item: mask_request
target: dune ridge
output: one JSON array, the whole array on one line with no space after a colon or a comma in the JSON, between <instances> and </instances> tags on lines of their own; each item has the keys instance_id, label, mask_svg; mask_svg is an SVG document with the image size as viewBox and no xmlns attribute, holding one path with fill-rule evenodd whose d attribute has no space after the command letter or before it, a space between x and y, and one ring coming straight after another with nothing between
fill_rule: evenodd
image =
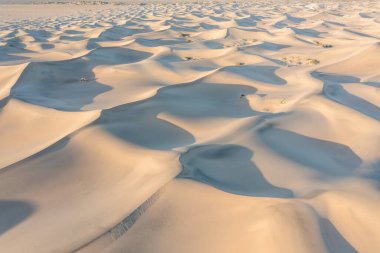
<instances>
[{"instance_id":1,"label":"dune ridge","mask_svg":"<svg viewBox=\"0 0 380 253\"><path fill-rule=\"evenodd\" d=\"M95 252L184 253L278 252L287 253L376 253L380 247L380 135L380 3L375 1L311 1L154 2L95 5L90 4L0 5L0 252L10 253Z\"/></svg>"}]
</instances>

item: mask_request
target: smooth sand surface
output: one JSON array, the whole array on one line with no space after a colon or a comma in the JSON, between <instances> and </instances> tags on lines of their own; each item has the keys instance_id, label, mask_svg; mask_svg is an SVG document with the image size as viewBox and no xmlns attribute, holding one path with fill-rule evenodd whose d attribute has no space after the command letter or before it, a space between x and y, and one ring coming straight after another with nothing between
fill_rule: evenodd
<instances>
[{"instance_id":1,"label":"smooth sand surface","mask_svg":"<svg viewBox=\"0 0 380 253\"><path fill-rule=\"evenodd\" d=\"M0 5L0 252L9 253L122 253L354 253L378 253L380 245L380 3L375 1L320 2L300 1L256 1L156 3L113 5L54 5Z\"/></svg>"}]
</instances>

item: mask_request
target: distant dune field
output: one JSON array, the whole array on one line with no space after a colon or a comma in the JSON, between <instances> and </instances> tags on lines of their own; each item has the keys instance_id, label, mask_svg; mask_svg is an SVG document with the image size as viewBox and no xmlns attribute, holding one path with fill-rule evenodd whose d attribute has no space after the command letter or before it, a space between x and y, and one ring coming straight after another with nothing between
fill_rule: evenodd
<instances>
[{"instance_id":1,"label":"distant dune field","mask_svg":"<svg viewBox=\"0 0 380 253\"><path fill-rule=\"evenodd\" d=\"M239 1L121 2L88 2L37 4L0 4L0 253L264 253L379 253L380 246L380 1Z\"/></svg>"}]
</instances>

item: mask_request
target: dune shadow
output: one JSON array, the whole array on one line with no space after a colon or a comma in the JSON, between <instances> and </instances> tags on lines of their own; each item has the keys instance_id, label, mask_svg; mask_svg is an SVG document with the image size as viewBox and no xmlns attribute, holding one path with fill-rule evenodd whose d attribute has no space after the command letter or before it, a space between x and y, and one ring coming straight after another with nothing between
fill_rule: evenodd
<instances>
[{"instance_id":1,"label":"dune shadow","mask_svg":"<svg viewBox=\"0 0 380 253\"><path fill-rule=\"evenodd\" d=\"M0 53L0 66L2 62L5 62L8 66L9 62L16 62L20 61L21 62L25 62L30 59L29 57L13 55L11 54L6 54ZM0 50L1 52L1 48L0 46Z\"/></svg>"},{"instance_id":2,"label":"dune shadow","mask_svg":"<svg viewBox=\"0 0 380 253\"><path fill-rule=\"evenodd\" d=\"M9 40L3 45L0 46L0 51L2 55L12 55L20 53L33 53L34 51L27 49L26 50L26 45L23 43L22 43L20 38L16 37ZM0 60L0 61L4 61L1 57Z\"/></svg>"},{"instance_id":3,"label":"dune shadow","mask_svg":"<svg viewBox=\"0 0 380 253\"><path fill-rule=\"evenodd\" d=\"M356 96L348 92L339 84L332 84L325 86L323 91L326 96L342 104L360 112L370 117L380 121L380 107L373 104L362 98Z\"/></svg>"},{"instance_id":4,"label":"dune shadow","mask_svg":"<svg viewBox=\"0 0 380 253\"><path fill-rule=\"evenodd\" d=\"M26 45L22 40L20 37L15 37L13 38L12 38L8 40L7 41L5 45L5 46L17 49L26 49Z\"/></svg>"},{"instance_id":5,"label":"dune shadow","mask_svg":"<svg viewBox=\"0 0 380 253\"><path fill-rule=\"evenodd\" d=\"M250 94L255 93L256 89L248 86L199 83L193 83L170 86L159 89L156 95L148 99L103 110L100 117L95 123L117 137L128 142L151 149L166 150L194 143L195 139L191 133L170 122L158 117L159 114L164 113L184 119L196 119L214 117L219 117L238 118L258 115L258 113L252 110L247 100L240 98L241 94Z\"/></svg>"},{"instance_id":6,"label":"dune shadow","mask_svg":"<svg viewBox=\"0 0 380 253\"><path fill-rule=\"evenodd\" d=\"M67 34L72 34L76 35L80 34L84 34L86 32L74 30L70 29L66 30L63 32Z\"/></svg>"},{"instance_id":7,"label":"dune shadow","mask_svg":"<svg viewBox=\"0 0 380 253\"><path fill-rule=\"evenodd\" d=\"M204 22L200 23L200 27L206 30L210 30L217 29L220 27L218 25L214 25L206 23L202 23Z\"/></svg>"},{"instance_id":8,"label":"dune shadow","mask_svg":"<svg viewBox=\"0 0 380 253\"><path fill-rule=\"evenodd\" d=\"M380 192L380 159L374 162L374 163L370 165L369 169L370 170L363 174L360 175L367 179L369 179L375 182L376 186L376 187Z\"/></svg>"},{"instance_id":9,"label":"dune shadow","mask_svg":"<svg viewBox=\"0 0 380 253\"><path fill-rule=\"evenodd\" d=\"M181 154L179 159L182 165L182 172L176 177L195 180L212 186L221 190L231 193L249 196L268 197L293 198L293 192L287 189L274 186L267 181L259 169L251 159L253 155L252 151L240 145L226 144L212 144L192 147L186 152Z\"/></svg>"},{"instance_id":10,"label":"dune shadow","mask_svg":"<svg viewBox=\"0 0 380 253\"><path fill-rule=\"evenodd\" d=\"M343 237L331 222L327 219L323 218L319 218L320 228L321 226L322 237L330 253L342 252L347 253L358 253L358 251Z\"/></svg>"},{"instance_id":11,"label":"dune shadow","mask_svg":"<svg viewBox=\"0 0 380 253\"><path fill-rule=\"evenodd\" d=\"M353 109L374 119L380 121L380 107L373 104L364 99L354 95L346 91L343 86L346 83L358 83L374 87L378 87L380 83L372 82L361 82L359 78L352 76L348 76L340 75L318 72L313 72L312 76L320 80L324 83L323 93L326 97L343 105Z\"/></svg>"},{"instance_id":12,"label":"dune shadow","mask_svg":"<svg viewBox=\"0 0 380 253\"><path fill-rule=\"evenodd\" d=\"M208 17L212 20L216 22L226 22L231 20L230 18L215 16L209 15Z\"/></svg>"},{"instance_id":13,"label":"dune shadow","mask_svg":"<svg viewBox=\"0 0 380 253\"><path fill-rule=\"evenodd\" d=\"M77 36L79 35L75 36L71 35L72 36L63 35L59 37L60 40L65 41L82 41L87 39L86 37L82 36Z\"/></svg>"},{"instance_id":14,"label":"dune shadow","mask_svg":"<svg viewBox=\"0 0 380 253\"><path fill-rule=\"evenodd\" d=\"M51 32L47 31L43 29L35 29L37 30L31 29L27 29L25 30L29 36L33 37L34 41L37 42L47 42L48 40L49 39L53 37L55 35Z\"/></svg>"},{"instance_id":15,"label":"dune shadow","mask_svg":"<svg viewBox=\"0 0 380 253\"><path fill-rule=\"evenodd\" d=\"M154 98L154 102L160 104L162 111L184 118L195 118L218 117L238 118L259 115L250 106L247 100L240 98L241 94L247 95L256 93L256 89L249 86L235 84L220 84L206 83L199 81L198 81L187 84L177 85L163 88L159 90Z\"/></svg>"},{"instance_id":16,"label":"dune shadow","mask_svg":"<svg viewBox=\"0 0 380 253\"><path fill-rule=\"evenodd\" d=\"M29 203L24 201L8 200L0 200L0 235L4 234L6 232L19 224L24 220L26 219L34 212L35 208L32 204Z\"/></svg>"},{"instance_id":17,"label":"dune shadow","mask_svg":"<svg viewBox=\"0 0 380 253\"><path fill-rule=\"evenodd\" d=\"M264 41L264 42L258 45L252 46L253 48L257 48L272 51L278 51L282 49L290 47L289 45L273 43L271 42Z\"/></svg>"},{"instance_id":18,"label":"dune shadow","mask_svg":"<svg viewBox=\"0 0 380 253\"><path fill-rule=\"evenodd\" d=\"M110 109L103 110L99 118L95 123L111 134L120 139L133 144L146 148L156 150L170 150L177 147L190 144L195 142L195 138L192 134L178 126L165 120L159 119L157 116L161 111L159 107L159 103L152 98L141 101L118 106Z\"/></svg>"},{"instance_id":19,"label":"dune shadow","mask_svg":"<svg viewBox=\"0 0 380 253\"><path fill-rule=\"evenodd\" d=\"M11 89L11 96L29 103L40 105L45 107L68 111L75 111L82 110L83 107L92 103L94 98L100 94L112 90L112 87L98 82L93 69L100 65L105 65L128 64L137 62L146 59L152 55L151 53L124 48L110 47L108 48L98 48L93 50L89 54L77 59L52 62L31 62L25 69L16 83Z\"/></svg>"},{"instance_id":20,"label":"dune shadow","mask_svg":"<svg viewBox=\"0 0 380 253\"><path fill-rule=\"evenodd\" d=\"M42 45L41 43L41 48L45 50L51 49L55 48L55 45L53 44L47 43L43 43Z\"/></svg>"},{"instance_id":21,"label":"dune shadow","mask_svg":"<svg viewBox=\"0 0 380 253\"><path fill-rule=\"evenodd\" d=\"M368 34L356 31L350 29L344 28L344 32L345 31L349 33L364 37L371 38L373 38L377 39L379 38Z\"/></svg>"},{"instance_id":22,"label":"dune shadow","mask_svg":"<svg viewBox=\"0 0 380 253\"><path fill-rule=\"evenodd\" d=\"M324 82L328 82L347 83L353 83L360 82L360 79L356 77L345 75L341 75L329 73L317 72L312 72L311 75L315 78L319 79Z\"/></svg>"},{"instance_id":23,"label":"dune shadow","mask_svg":"<svg viewBox=\"0 0 380 253\"><path fill-rule=\"evenodd\" d=\"M281 21L277 22L272 26L278 29L281 29L289 26L288 25L285 21Z\"/></svg>"},{"instance_id":24,"label":"dune shadow","mask_svg":"<svg viewBox=\"0 0 380 253\"><path fill-rule=\"evenodd\" d=\"M94 97L113 88L102 84L96 81L96 77L88 60L82 59L73 60L54 62L32 62L26 67L18 80L11 90L11 97L19 99L26 102L50 108L69 111L75 111L80 110L84 106L92 103Z\"/></svg>"},{"instance_id":25,"label":"dune shadow","mask_svg":"<svg viewBox=\"0 0 380 253\"><path fill-rule=\"evenodd\" d=\"M106 47L100 48L95 49L83 58L90 60L94 66L101 65L107 65L128 64L138 62L146 59L152 56L154 54L150 53L121 47Z\"/></svg>"},{"instance_id":26,"label":"dune shadow","mask_svg":"<svg viewBox=\"0 0 380 253\"><path fill-rule=\"evenodd\" d=\"M323 34L323 33L313 29L304 28L304 29L293 27L288 27L291 29L298 35L302 35L304 36L316 38L320 38L320 35Z\"/></svg>"},{"instance_id":27,"label":"dune shadow","mask_svg":"<svg viewBox=\"0 0 380 253\"><path fill-rule=\"evenodd\" d=\"M181 39L150 39L142 38L138 38L137 37L136 42L144 46L151 47L157 47L161 46L172 45L176 44L183 43L183 40Z\"/></svg>"},{"instance_id":28,"label":"dune shadow","mask_svg":"<svg viewBox=\"0 0 380 253\"><path fill-rule=\"evenodd\" d=\"M195 139L192 134L181 128L169 122L157 118L153 115L143 115L145 116L134 118L136 117L127 117L123 120L116 123L110 122L106 124L102 124L103 128L118 138L142 147L157 150L170 150L174 148L190 144L195 142Z\"/></svg>"},{"instance_id":29,"label":"dune shadow","mask_svg":"<svg viewBox=\"0 0 380 253\"><path fill-rule=\"evenodd\" d=\"M221 43L216 41L210 40L208 41L203 41L203 43L207 48L212 49L222 49L224 48L224 44Z\"/></svg>"},{"instance_id":30,"label":"dune shadow","mask_svg":"<svg viewBox=\"0 0 380 253\"><path fill-rule=\"evenodd\" d=\"M367 13L361 12L359 13L358 13L360 17L368 19L374 18L372 16Z\"/></svg>"},{"instance_id":31,"label":"dune shadow","mask_svg":"<svg viewBox=\"0 0 380 253\"><path fill-rule=\"evenodd\" d=\"M3 108L4 107L8 104L8 103L10 99L10 97L8 96L6 97L5 97L1 99L0 100L0 112Z\"/></svg>"},{"instance_id":32,"label":"dune shadow","mask_svg":"<svg viewBox=\"0 0 380 253\"><path fill-rule=\"evenodd\" d=\"M376 88L380 88L380 82L360 82L363 84L368 85L366 86L371 86Z\"/></svg>"},{"instance_id":33,"label":"dune shadow","mask_svg":"<svg viewBox=\"0 0 380 253\"><path fill-rule=\"evenodd\" d=\"M286 18L290 21L298 24L302 22L306 21L306 19L293 16L287 13L285 13Z\"/></svg>"},{"instance_id":34,"label":"dune shadow","mask_svg":"<svg viewBox=\"0 0 380 253\"><path fill-rule=\"evenodd\" d=\"M188 27L181 25L175 25L171 24L171 28L169 28L173 31L180 32L196 32L197 30L196 28L192 27Z\"/></svg>"},{"instance_id":35,"label":"dune shadow","mask_svg":"<svg viewBox=\"0 0 380 253\"><path fill-rule=\"evenodd\" d=\"M333 142L318 139L306 136L272 126L268 126L259 130L259 136L265 145L271 148L275 152L297 163L324 174L331 176L345 176L350 174L357 168L359 167L362 161L348 146Z\"/></svg>"},{"instance_id":36,"label":"dune shadow","mask_svg":"<svg viewBox=\"0 0 380 253\"><path fill-rule=\"evenodd\" d=\"M243 18L239 19L235 19L235 23L236 22L238 26L245 27L252 27L257 25L257 20L249 18Z\"/></svg>"},{"instance_id":37,"label":"dune shadow","mask_svg":"<svg viewBox=\"0 0 380 253\"><path fill-rule=\"evenodd\" d=\"M123 26L111 26L113 27L107 29L101 33L97 39L97 40L102 41L117 41L121 40L126 37L136 34L149 32L153 32L152 31L149 26L145 26L142 28L130 28Z\"/></svg>"},{"instance_id":38,"label":"dune shadow","mask_svg":"<svg viewBox=\"0 0 380 253\"><path fill-rule=\"evenodd\" d=\"M299 24L305 21L306 21L306 19L293 16L287 13L285 13L285 18L275 23L273 26L274 27L278 29L282 29L283 28L288 27L292 29L292 28L294 28L289 25ZM311 31L306 31L306 33L309 33ZM298 31L297 29L297 32L301 32L303 31Z\"/></svg>"},{"instance_id":39,"label":"dune shadow","mask_svg":"<svg viewBox=\"0 0 380 253\"><path fill-rule=\"evenodd\" d=\"M333 25L341 27L346 27L347 25L342 23L326 20L325 20L324 23Z\"/></svg>"},{"instance_id":40,"label":"dune shadow","mask_svg":"<svg viewBox=\"0 0 380 253\"><path fill-rule=\"evenodd\" d=\"M164 25L167 25L165 26L169 25L180 26L188 24L189 24L193 23L186 20L181 20L173 19L169 19L171 20L166 20L164 23Z\"/></svg>"},{"instance_id":41,"label":"dune shadow","mask_svg":"<svg viewBox=\"0 0 380 253\"><path fill-rule=\"evenodd\" d=\"M161 65L169 70L175 68L175 63L181 62L185 61L182 58L174 54L169 54L171 55L161 55L156 57L155 60L157 62L161 64Z\"/></svg>"},{"instance_id":42,"label":"dune shadow","mask_svg":"<svg viewBox=\"0 0 380 253\"><path fill-rule=\"evenodd\" d=\"M249 65L246 65L242 66L229 66L222 70L223 71L231 73L245 77L255 81L272 84L275 85L284 85L288 82L287 81L276 75L275 71L280 68L279 67L273 66L267 66Z\"/></svg>"},{"instance_id":43,"label":"dune shadow","mask_svg":"<svg viewBox=\"0 0 380 253\"><path fill-rule=\"evenodd\" d=\"M176 15L172 16L173 21L174 20L187 21L191 22L192 20L189 18L178 16L174 16Z\"/></svg>"},{"instance_id":44,"label":"dune shadow","mask_svg":"<svg viewBox=\"0 0 380 253\"><path fill-rule=\"evenodd\" d=\"M141 28L129 28L127 23L123 26L124 25L115 25L109 28L107 28L95 38L89 38L87 44L86 49L91 50L100 47L98 43L98 42L109 41L122 41L126 38L136 34L151 32L154 31L148 26L144 26Z\"/></svg>"}]
</instances>

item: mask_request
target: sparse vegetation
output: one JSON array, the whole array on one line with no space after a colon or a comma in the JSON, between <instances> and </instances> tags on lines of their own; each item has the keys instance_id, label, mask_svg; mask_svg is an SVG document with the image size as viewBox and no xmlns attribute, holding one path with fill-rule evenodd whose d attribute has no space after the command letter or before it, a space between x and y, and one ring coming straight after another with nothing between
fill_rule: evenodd
<instances>
[{"instance_id":1,"label":"sparse vegetation","mask_svg":"<svg viewBox=\"0 0 380 253\"><path fill-rule=\"evenodd\" d=\"M243 62L239 62L235 65L240 66L242 66L246 64Z\"/></svg>"},{"instance_id":2,"label":"sparse vegetation","mask_svg":"<svg viewBox=\"0 0 380 253\"><path fill-rule=\"evenodd\" d=\"M89 78L85 76L84 76L80 78L80 81L83 82L88 82L89 80Z\"/></svg>"},{"instance_id":3,"label":"sparse vegetation","mask_svg":"<svg viewBox=\"0 0 380 253\"><path fill-rule=\"evenodd\" d=\"M258 40L255 39L241 39L243 40L238 40L231 43L227 44L224 45L225 48L234 47L239 47L248 46L252 44Z\"/></svg>"},{"instance_id":4,"label":"sparse vegetation","mask_svg":"<svg viewBox=\"0 0 380 253\"><path fill-rule=\"evenodd\" d=\"M180 33L180 35L179 36L183 38L184 38L185 42L188 43L192 42L192 40L190 38L190 34L186 33Z\"/></svg>"},{"instance_id":5,"label":"sparse vegetation","mask_svg":"<svg viewBox=\"0 0 380 253\"><path fill-rule=\"evenodd\" d=\"M316 65L320 63L317 59L309 58L307 60L309 64L311 64Z\"/></svg>"},{"instance_id":6,"label":"sparse vegetation","mask_svg":"<svg viewBox=\"0 0 380 253\"><path fill-rule=\"evenodd\" d=\"M190 34L186 33L180 33L180 37L187 38L191 37L190 36Z\"/></svg>"},{"instance_id":7,"label":"sparse vegetation","mask_svg":"<svg viewBox=\"0 0 380 253\"><path fill-rule=\"evenodd\" d=\"M317 59L311 58L305 58L301 56L290 56L288 57L283 57L282 60L288 67L306 65L316 65L320 63Z\"/></svg>"},{"instance_id":8,"label":"sparse vegetation","mask_svg":"<svg viewBox=\"0 0 380 253\"><path fill-rule=\"evenodd\" d=\"M324 48L332 48L333 46L334 45L328 44L324 44L318 41L314 41L315 44Z\"/></svg>"}]
</instances>

